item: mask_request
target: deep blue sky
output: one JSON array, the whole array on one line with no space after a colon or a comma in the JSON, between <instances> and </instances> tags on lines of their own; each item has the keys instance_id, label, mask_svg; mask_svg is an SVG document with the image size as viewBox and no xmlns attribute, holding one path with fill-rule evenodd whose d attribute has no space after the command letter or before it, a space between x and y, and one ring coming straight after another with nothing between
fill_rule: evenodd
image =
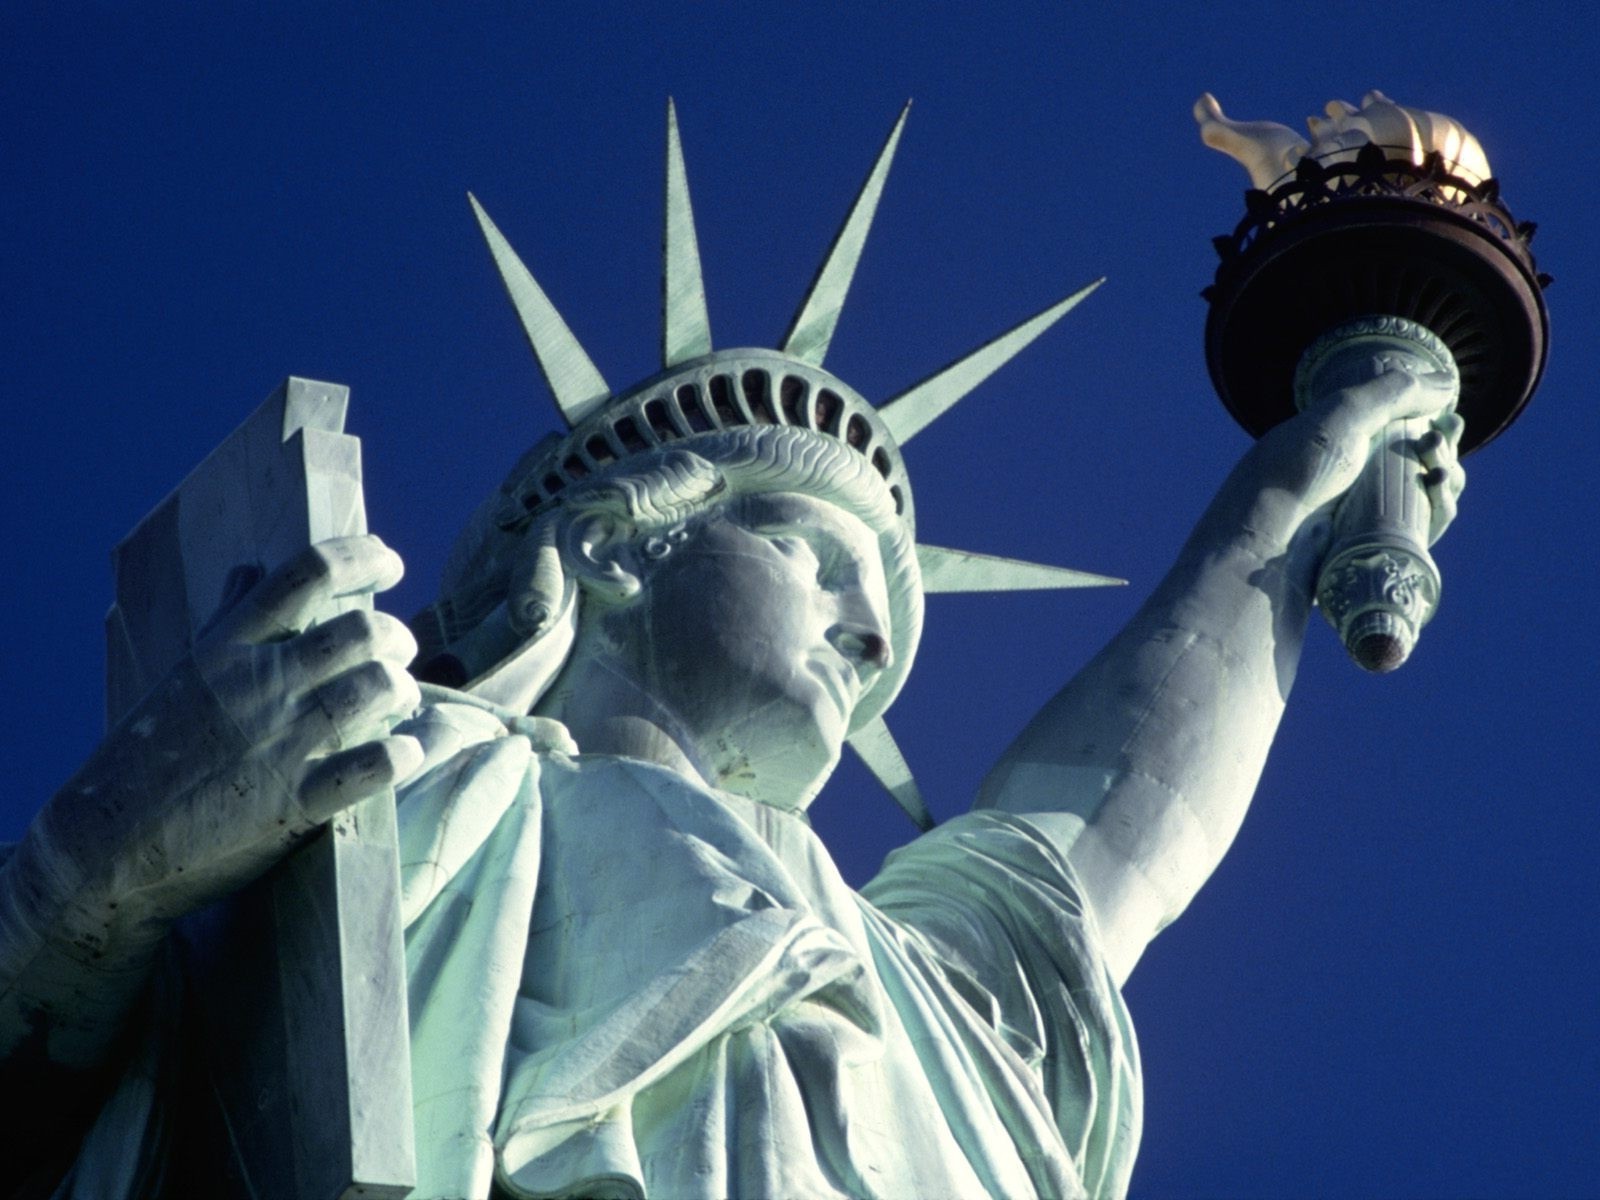
<instances>
[{"instance_id":1,"label":"deep blue sky","mask_svg":"<svg viewBox=\"0 0 1600 1200\"><path fill-rule=\"evenodd\" d=\"M677 97L718 346L774 345L899 105L917 103L827 366L878 400L1100 273L1109 286L908 450L924 538L1127 576L1124 591L934 601L916 672L890 718L939 815L959 812L1010 735L1133 611L1246 441L1211 393L1200 348L1211 239L1239 216L1244 173L1199 145L1187 110L1199 91L1213 89L1233 115L1291 121L1370 88L1460 117L1481 138L1517 216L1541 222L1535 249L1550 272L1554 347L1542 390L1518 426L1474 460L1459 525L1438 548L1445 602L1411 664L1392 678L1363 677L1319 624L1253 811L1230 856L1186 916L1154 944L1127 989L1147 1064L1147 1134L1133 1184L1136 1196L1587 1196L1600 1178L1600 1053L1596 1047L1600 823L1592 784L1597 575L1591 452L1596 440L1594 125L1600 58L1593 14L1551 5L1124 6L909 7L556 5L443 6L89 6L29 3L0 14L0 332L8 624L2 836L13 836L97 739L108 549L287 373L349 383L367 466L370 520L412 568L388 607L406 615L426 601L454 531L518 453L551 426L552 410L466 209L470 186L519 248L614 386L655 369L663 100ZM829 786L816 815L851 879L862 880L909 828L852 764Z\"/></svg>"}]
</instances>

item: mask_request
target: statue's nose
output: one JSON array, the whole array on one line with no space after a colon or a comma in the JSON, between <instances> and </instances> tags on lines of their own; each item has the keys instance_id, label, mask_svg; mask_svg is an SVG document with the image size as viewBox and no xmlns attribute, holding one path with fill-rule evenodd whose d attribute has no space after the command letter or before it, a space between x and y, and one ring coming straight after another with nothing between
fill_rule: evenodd
<instances>
[{"instance_id":1,"label":"statue's nose","mask_svg":"<svg viewBox=\"0 0 1600 1200\"><path fill-rule=\"evenodd\" d=\"M876 631L860 627L837 626L830 639L836 649L854 664L869 666L877 670L884 670L893 662L893 653L886 638Z\"/></svg>"}]
</instances>

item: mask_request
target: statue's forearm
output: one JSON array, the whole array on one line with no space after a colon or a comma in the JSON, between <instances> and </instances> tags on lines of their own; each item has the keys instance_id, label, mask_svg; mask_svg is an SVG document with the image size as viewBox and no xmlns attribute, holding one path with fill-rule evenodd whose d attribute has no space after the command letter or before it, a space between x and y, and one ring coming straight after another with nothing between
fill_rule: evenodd
<instances>
[{"instance_id":1,"label":"statue's forearm","mask_svg":"<svg viewBox=\"0 0 1600 1200\"><path fill-rule=\"evenodd\" d=\"M1292 682L1310 609L1310 585L1317 552L1310 520L1323 476L1345 472L1338 460L1352 433L1305 417L1296 428L1263 440L1229 477L1160 586L1119 635L1034 718L985 781L979 803L1021 813L1046 814L1089 891L1114 969L1125 977L1149 939L1184 908L1229 847L1248 807Z\"/></svg>"},{"instance_id":2,"label":"statue's forearm","mask_svg":"<svg viewBox=\"0 0 1600 1200\"><path fill-rule=\"evenodd\" d=\"M201 852L236 817L251 777L242 768L250 750L189 661L184 661L107 739L36 817L22 842L0 868L0 1063L19 1055L73 1070L95 1067L121 1030L173 921L218 890Z\"/></svg>"},{"instance_id":3,"label":"statue's forearm","mask_svg":"<svg viewBox=\"0 0 1600 1200\"><path fill-rule=\"evenodd\" d=\"M91 941L83 936L85 898L58 895L50 863L25 843L0 870L0 1064L79 1071L97 1068L120 1032L149 975L164 935L164 927L130 921L103 938Z\"/></svg>"}]
</instances>

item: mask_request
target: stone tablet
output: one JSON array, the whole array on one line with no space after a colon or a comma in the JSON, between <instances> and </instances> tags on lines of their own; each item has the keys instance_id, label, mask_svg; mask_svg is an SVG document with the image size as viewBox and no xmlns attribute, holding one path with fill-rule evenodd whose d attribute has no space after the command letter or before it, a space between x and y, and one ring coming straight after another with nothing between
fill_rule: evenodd
<instances>
[{"instance_id":1,"label":"stone tablet","mask_svg":"<svg viewBox=\"0 0 1600 1200\"><path fill-rule=\"evenodd\" d=\"M264 878L235 897L188 918L181 927L188 973L201 1000L197 1036L228 1135L214 1167L220 1188L229 1194L327 1200L347 1196L404 1196L414 1179L405 975L399 918L393 794L350 807ZM366 532L358 439L342 433L348 388L291 377L144 519L115 551L116 602L108 615L107 717L112 726L181 659L214 616L259 578L306 546L328 538ZM332 601L321 620L372 601L363 595Z\"/></svg>"}]
</instances>

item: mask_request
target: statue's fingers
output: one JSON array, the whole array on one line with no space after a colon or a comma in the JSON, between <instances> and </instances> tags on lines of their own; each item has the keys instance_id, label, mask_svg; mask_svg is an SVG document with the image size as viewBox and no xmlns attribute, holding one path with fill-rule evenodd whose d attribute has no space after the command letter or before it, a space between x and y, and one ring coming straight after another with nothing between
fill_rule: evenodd
<instances>
[{"instance_id":1,"label":"statue's fingers","mask_svg":"<svg viewBox=\"0 0 1600 1200\"><path fill-rule=\"evenodd\" d=\"M1415 448L1420 463L1427 470L1441 469L1447 472L1453 471L1459 464L1457 447L1460 433L1459 418L1455 425L1438 424L1416 439Z\"/></svg>"},{"instance_id":2,"label":"statue's fingers","mask_svg":"<svg viewBox=\"0 0 1600 1200\"><path fill-rule=\"evenodd\" d=\"M395 786L411 775L423 763L424 753L419 742L411 736L394 735L333 754L319 761L306 775L299 790L299 797L306 819L319 825L353 804Z\"/></svg>"},{"instance_id":3,"label":"statue's fingers","mask_svg":"<svg viewBox=\"0 0 1600 1200\"><path fill-rule=\"evenodd\" d=\"M1443 447L1453 460L1466 424L1459 414L1452 409L1440 413L1432 418L1430 429L1418 439L1420 444L1432 449Z\"/></svg>"},{"instance_id":4,"label":"statue's fingers","mask_svg":"<svg viewBox=\"0 0 1600 1200\"><path fill-rule=\"evenodd\" d=\"M390 724L408 715L421 705L418 685L404 669L383 660L373 660L349 670L317 688L306 697L292 750L304 758L347 749L386 733Z\"/></svg>"},{"instance_id":5,"label":"statue's fingers","mask_svg":"<svg viewBox=\"0 0 1600 1200\"><path fill-rule=\"evenodd\" d=\"M1465 428L1465 421L1458 411L1451 409L1436 418L1435 425L1451 448L1458 446Z\"/></svg>"},{"instance_id":6,"label":"statue's fingers","mask_svg":"<svg viewBox=\"0 0 1600 1200\"><path fill-rule=\"evenodd\" d=\"M404 566L398 555L373 534L327 539L307 548L256 585L219 624L216 635L237 641L256 642L278 640L299 633L322 615L334 599L385 590L400 581Z\"/></svg>"},{"instance_id":7,"label":"statue's fingers","mask_svg":"<svg viewBox=\"0 0 1600 1200\"><path fill-rule=\"evenodd\" d=\"M291 696L302 694L365 662L379 659L404 667L416 656L416 640L406 625L389 614L368 610L355 610L341 614L298 635L281 647Z\"/></svg>"},{"instance_id":8,"label":"statue's fingers","mask_svg":"<svg viewBox=\"0 0 1600 1200\"><path fill-rule=\"evenodd\" d=\"M1447 467L1439 466L1434 467L1424 474L1424 485L1430 501L1432 510L1429 529L1429 545L1439 539L1457 515L1459 497L1465 485L1465 472L1457 463Z\"/></svg>"},{"instance_id":9,"label":"statue's fingers","mask_svg":"<svg viewBox=\"0 0 1600 1200\"><path fill-rule=\"evenodd\" d=\"M1418 460L1425 469L1430 472L1441 467L1441 454L1446 443L1443 433L1437 429L1430 429L1416 439L1415 446Z\"/></svg>"},{"instance_id":10,"label":"statue's fingers","mask_svg":"<svg viewBox=\"0 0 1600 1200\"><path fill-rule=\"evenodd\" d=\"M1403 370L1396 370L1390 375L1405 381L1393 394L1395 406L1390 418L1426 418L1436 422L1442 410L1454 400L1458 391L1458 384L1455 376L1447 372L1423 372L1414 374Z\"/></svg>"},{"instance_id":11,"label":"statue's fingers","mask_svg":"<svg viewBox=\"0 0 1600 1200\"><path fill-rule=\"evenodd\" d=\"M1438 428L1444 419L1446 410L1454 418L1454 409L1446 409L1459 397L1459 379L1455 374L1445 371L1434 371L1421 374L1417 378L1421 386L1419 398L1422 410L1421 415L1427 416ZM1447 440L1454 441L1447 433Z\"/></svg>"}]
</instances>

